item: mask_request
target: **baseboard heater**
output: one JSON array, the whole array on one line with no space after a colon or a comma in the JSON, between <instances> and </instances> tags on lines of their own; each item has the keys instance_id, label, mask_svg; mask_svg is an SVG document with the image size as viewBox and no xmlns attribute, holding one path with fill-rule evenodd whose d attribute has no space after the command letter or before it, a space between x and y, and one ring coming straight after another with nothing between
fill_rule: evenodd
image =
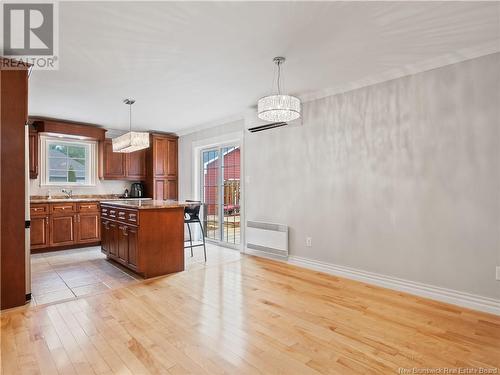
<instances>
[{"instance_id":1,"label":"baseboard heater","mask_svg":"<svg viewBox=\"0 0 500 375\"><path fill-rule=\"evenodd\" d=\"M289 254L288 247L288 225L253 221L247 221L246 232L246 248L248 252L257 255L269 256L287 259Z\"/></svg>"}]
</instances>

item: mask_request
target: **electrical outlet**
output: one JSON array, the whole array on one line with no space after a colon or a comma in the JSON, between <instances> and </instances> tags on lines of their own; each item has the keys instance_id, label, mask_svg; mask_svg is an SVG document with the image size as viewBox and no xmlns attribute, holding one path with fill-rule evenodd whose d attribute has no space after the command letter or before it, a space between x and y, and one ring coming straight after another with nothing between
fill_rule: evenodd
<instances>
[{"instance_id":1,"label":"electrical outlet","mask_svg":"<svg viewBox=\"0 0 500 375\"><path fill-rule=\"evenodd\" d=\"M496 280L500 281L500 266L496 266Z\"/></svg>"},{"instance_id":2,"label":"electrical outlet","mask_svg":"<svg viewBox=\"0 0 500 375\"><path fill-rule=\"evenodd\" d=\"M306 237L306 245L307 247L311 247L312 245L312 238L310 237Z\"/></svg>"}]
</instances>

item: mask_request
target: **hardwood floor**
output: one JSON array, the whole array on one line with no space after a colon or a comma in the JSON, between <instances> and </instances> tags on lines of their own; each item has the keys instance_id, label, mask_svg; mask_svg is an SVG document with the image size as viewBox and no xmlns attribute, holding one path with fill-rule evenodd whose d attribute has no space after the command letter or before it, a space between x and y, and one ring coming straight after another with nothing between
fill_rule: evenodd
<instances>
[{"instance_id":1,"label":"hardwood floor","mask_svg":"<svg viewBox=\"0 0 500 375\"><path fill-rule=\"evenodd\" d=\"M357 282L331 276L264 259L246 256L211 246L207 265L194 261L185 272L133 284L103 293L52 305L17 308L1 314L2 374L293 374L396 374L412 368L500 368L500 317L472 311Z\"/></svg>"}]
</instances>

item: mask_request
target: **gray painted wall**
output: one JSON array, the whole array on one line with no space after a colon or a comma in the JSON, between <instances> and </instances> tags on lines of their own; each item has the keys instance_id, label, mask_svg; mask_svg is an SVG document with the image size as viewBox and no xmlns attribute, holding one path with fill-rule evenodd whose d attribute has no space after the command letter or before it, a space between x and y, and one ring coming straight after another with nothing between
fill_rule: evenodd
<instances>
[{"instance_id":1,"label":"gray painted wall","mask_svg":"<svg viewBox=\"0 0 500 375\"><path fill-rule=\"evenodd\" d=\"M290 251L294 255L494 298L500 298L500 282L495 281L495 265L500 263L500 111L500 53L487 56L306 103L303 108L303 125L253 134L245 133L245 173L250 179L245 185L247 219L284 223L290 225ZM190 162L189 140L213 134L206 130L204 135L196 134L181 138L181 192L191 188L183 170ZM306 236L312 237L312 247L305 247ZM214 133L229 130L220 126ZM231 124L231 129L241 124Z\"/></svg>"}]
</instances>

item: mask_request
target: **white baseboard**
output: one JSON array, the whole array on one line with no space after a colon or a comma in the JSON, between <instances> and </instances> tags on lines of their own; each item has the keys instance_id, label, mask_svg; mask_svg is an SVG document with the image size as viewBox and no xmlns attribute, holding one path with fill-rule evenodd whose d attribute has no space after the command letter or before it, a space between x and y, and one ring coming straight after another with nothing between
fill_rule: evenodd
<instances>
[{"instance_id":1,"label":"white baseboard","mask_svg":"<svg viewBox=\"0 0 500 375\"><path fill-rule=\"evenodd\" d=\"M500 316L500 300L435 286L379 274L348 267L296 256L289 256L288 260L261 252L245 248L245 253L248 254L280 261L332 275L360 281L390 289L396 290L442 302L493 314Z\"/></svg>"},{"instance_id":2,"label":"white baseboard","mask_svg":"<svg viewBox=\"0 0 500 375\"><path fill-rule=\"evenodd\" d=\"M356 280L395 290L404 292L431 299L493 314L500 315L500 300L430 285L383 275L352 268L295 256L288 256L288 263L310 269L323 272L329 274ZM253 254L258 256L262 254Z\"/></svg>"}]
</instances>

